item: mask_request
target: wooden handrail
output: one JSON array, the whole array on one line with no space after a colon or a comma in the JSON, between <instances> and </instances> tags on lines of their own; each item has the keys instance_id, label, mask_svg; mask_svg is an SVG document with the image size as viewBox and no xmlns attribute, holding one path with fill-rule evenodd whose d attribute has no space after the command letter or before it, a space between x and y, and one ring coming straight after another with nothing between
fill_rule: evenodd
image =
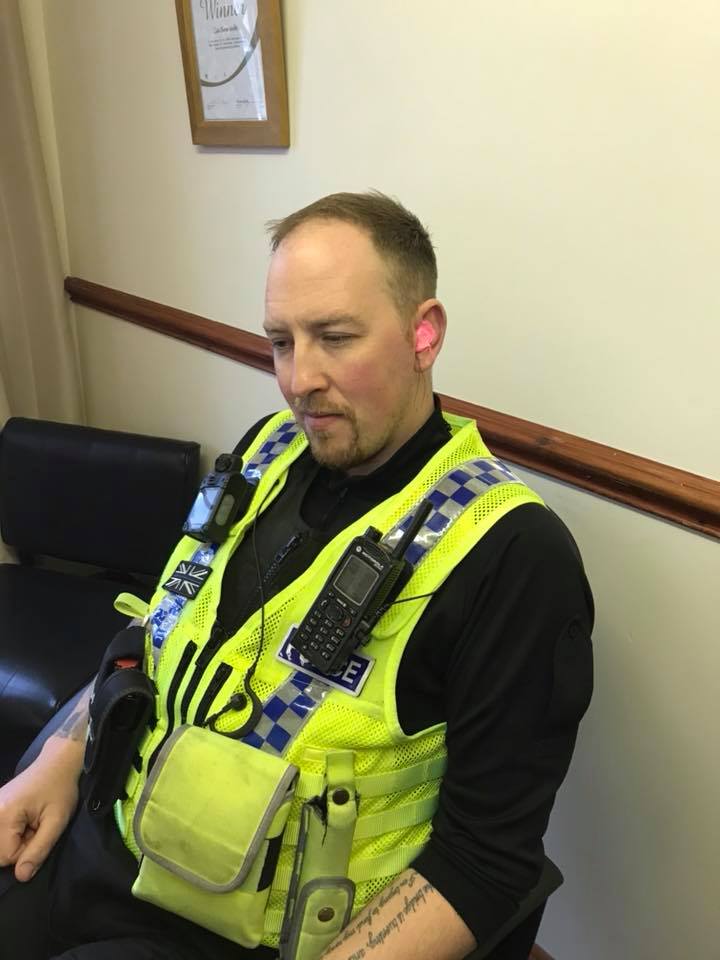
<instances>
[{"instance_id":1,"label":"wooden handrail","mask_svg":"<svg viewBox=\"0 0 720 960\"><path fill-rule=\"evenodd\" d=\"M720 539L720 482L592 441L455 398L441 395L444 410L475 419L484 438L495 454L516 464L687 528ZM74 302L98 311L118 317L267 372L273 372L271 347L266 338L220 322L75 277L66 277L65 289Z\"/></svg>"}]
</instances>

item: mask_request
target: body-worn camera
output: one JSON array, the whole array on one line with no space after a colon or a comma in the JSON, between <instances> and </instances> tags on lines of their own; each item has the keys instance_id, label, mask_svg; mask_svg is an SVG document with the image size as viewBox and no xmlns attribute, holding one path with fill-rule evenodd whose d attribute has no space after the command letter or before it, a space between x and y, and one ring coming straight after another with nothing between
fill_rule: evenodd
<instances>
[{"instance_id":1,"label":"body-worn camera","mask_svg":"<svg viewBox=\"0 0 720 960\"><path fill-rule=\"evenodd\" d=\"M237 518L245 512L252 498L254 486L247 481L242 473L242 458L232 454L221 454L216 460L214 468L201 482L199 492L182 529L185 534L203 542L221 543L225 540L231 527Z\"/></svg>"},{"instance_id":2,"label":"body-worn camera","mask_svg":"<svg viewBox=\"0 0 720 960\"><path fill-rule=\"evenodd\" d=\"M315 602L300 624L292 640L292 645L317 669L328 675L343 668L354 649L359 645L367 643L374 626L408 581L414 566L403 556L431 509L430 501L424 501L395 549L391 551L380 542L381 532L371 526L363 535L353 539L334 568Z\"/></svg>"}]
</instances>

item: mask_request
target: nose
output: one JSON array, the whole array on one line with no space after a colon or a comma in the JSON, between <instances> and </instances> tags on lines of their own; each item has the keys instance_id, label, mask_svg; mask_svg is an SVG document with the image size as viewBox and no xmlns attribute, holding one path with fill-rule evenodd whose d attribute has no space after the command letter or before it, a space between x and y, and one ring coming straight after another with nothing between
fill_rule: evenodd
<instances>
[{"instance_id":1,"label":"nose","mask_svg":"<svg viewBox=\"0 0 720 960\"><path fill-rule=\"evenodd\" d=\"M328 380L324 370L320 353L312 343L306 344L296 341L293 352L290 388L293 396L298 399L302 399L315 392L325 390L328 384Z\"/></svg>"}]
</instances>

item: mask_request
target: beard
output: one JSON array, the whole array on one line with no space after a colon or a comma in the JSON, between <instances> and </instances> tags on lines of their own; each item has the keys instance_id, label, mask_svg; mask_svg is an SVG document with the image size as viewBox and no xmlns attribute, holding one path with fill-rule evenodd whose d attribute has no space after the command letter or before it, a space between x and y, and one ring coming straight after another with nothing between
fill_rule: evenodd
<instances>
[{"instance_id":1,"label":"beard","mask_svg":"<svg viewBox=\"0 0 720 960\"><path fill-rule=\"evenodd\" d=\"M346 471L360 464L367 458L361 448L359 435L356 422L346 418L341 428L343 436L334 435L331 431L318 431L306 430L306 434L313 457L321 466L331 469Z\"/></svg>"},{"instance_id":2,"label":"beard","mask_svg":"<svg viewBox=\"0 0 720 960\"><path fill-rule=\"evenodd\" d=\"M387 425L383 432L369 436L361 436L360 429L356 419L350 411L336 411L344 420L329 430L305 429L311 452L315 460L324 467L345 472L351 469L361 466L376 455L385 446L392 431L392 425ZM299 410L297 416L302 419L302 413L312 413L312 410Z\"/></svg>"}]
</instances>

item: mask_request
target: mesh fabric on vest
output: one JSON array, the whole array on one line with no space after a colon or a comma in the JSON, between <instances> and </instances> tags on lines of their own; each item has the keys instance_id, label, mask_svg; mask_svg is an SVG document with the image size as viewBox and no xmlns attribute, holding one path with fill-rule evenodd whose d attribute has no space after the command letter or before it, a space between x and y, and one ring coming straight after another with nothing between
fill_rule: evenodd
<instances>
[{"instance_id":1,"label":"mesh fabric on vest","mask_svg":"<svg viewBox=\"0 0 720 960\"><path fill-rule=\"evenodd\" d=\"M539 499L521 484L508 483L489 488L487 492L468 507L434 548L425 556L402 595L407 596L423 593L440 585L457 561L459 546L475 529L482 528L518 502L520 498ZM266 668L270 667L282 624L288 622L287 612L298 604L296 594L286 591L281 600L266 617L264 631L266 648L252 685L262 700L269 695L280 677L275 669L267 680ZM457 445L454 455L434 458L432 468L423 472L423 486L431 486L438 482L457 461L470 460L487 451L476 433L468 433L467 441ZM249 663L254 659L261 641L261 629L259 623L253 630L242 633L227 646L233 649L223 659L242 676ZM390 529L418 502L419 492L416 484L411 484L409 489L392 498L389 510L383 513L383 528ZM377 635L393 634L397 622L405 621L414 612L403 607L414 607L416 613L420 613L425 603L394 605L379 622ZM197 600L193 618L193 639L200 645L209 627L206 611ZM217 724L218 730L231 731L240 725L244 716L229 712ZM348 742L357 743L361 749L364 741L358 741L354 726L352 736L343 742L341 735L333 745L347 747ZM349 733L357 713L348 716L344 732ZM338 715L328 731L343 723L343 716ZM329 703L322 707L322 714L333 705Z\"/></svg>"},{"instance_id":2,"label":"mesh fabric on vest","mask_svg":"<svg viewBox=\"0 0 720 960\"><path fill-rule=\"evenodd\" d=\"M324 754L335 749L354 750L356 777L404 770L421 761L442 757L445 752L443 727L407 739L394 719L394 680L404 647L428 600L397 604L386 613L373 633L377 657L376 672L388 681L356 699L333 691L310 717L288 752L288 760L298 765L304 774L324 774ZM373 521L385 533L417 506L426 491L460 463L490 454L473 428L453 437L450 452L444 447L422 471L418 479L345 531L334 556L316 563L297 582L267 604L263 635L257 615L223 647L221 659L234 669L234 689L242 689L244 676L262 644L263 650L251 687L264 702L288 676L288 668L274 659L278 645L290 625L298 622L326 579L344 544ZM542 502L521 483L506 483L491 487L456 519L436 546L423 558L402 596L410 596L436 590L458 562L501 515L522 502ZM214 619L223 572L219 565L195 601L187 605L169 641L175 650L193 640L200 650L207 640ZM398 851L410 862L416 850L426 842L432 829L428 821L354 841L350 865ZM437 797L440 780L430 780L405 790L369 797L360 797L358 819L395 810L413 802ZM281 914L295 851L294 840L282 846L268 908L269 914ZM397 874L398 870L356 884L355 914ZM249 714L249 706L243 713L227 712L216 723L218 731L238 730ZM191 701L187 719L191 721L209 675L218 665L215 659ZM294 800L288 823L288 836L297 825L304 796ZM217 712L229 698L227 685L209 709ZM269 924L262 942L277 946L277 930ZM130 813L135 798L126 807Z\"/></svg>"}]
</instances>

